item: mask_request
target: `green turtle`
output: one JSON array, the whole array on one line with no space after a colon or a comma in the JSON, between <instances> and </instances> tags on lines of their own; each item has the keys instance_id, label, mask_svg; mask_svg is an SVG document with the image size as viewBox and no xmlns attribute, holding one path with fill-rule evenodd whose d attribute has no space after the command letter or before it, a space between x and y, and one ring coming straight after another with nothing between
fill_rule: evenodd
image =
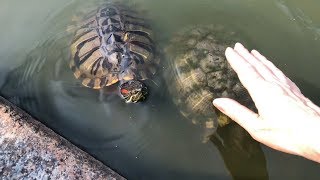
<instances>
[{"instance_id":1,"label":"green turtle","mask_svg":"<svg viewBox=\"0 0 320 180\"><path fill-rule=\"evenodd\" d=\"M212 102L214 98L223 97L227 97L232 98L246 105L253 106L253 103L245 88L241 84L236 74L228 63L224 54L226 47L232 45L236 39L235 33L225 30L222 26L204 25L192 26L186 28L175 34L167 48L165 50L167 58L169 62L168 68L168 72L165 78L167 81L169 92L171 93L174 102L178 107L183 115L189 119L195 124L199 124L205 131L203 142L208 140L209 136L213 134L219 126L222 127L229 123L230 119L225 115L214 108Z\"/></svg>"},{"instance_id":2,"label":"green turtle","mask_svg":"<svg viewBox=\"0 0 320 180\"><path fill-rule=\"evenodd\" d=\"M71 53L70 68L73 72L75 77L81 81L84 86L94 89L99 89L119 83L119 94L127 103L131 102L135 103L144 100L148 93L148 89L142 81L150 77L155 73L159 60L155 55L155 46L154 44L152 30L147 20L142 17L138 12L120 3L103 3L97 8L86 14L81 18L76 18L76 30L70 47Z\"/></svg>"}]
</instances>

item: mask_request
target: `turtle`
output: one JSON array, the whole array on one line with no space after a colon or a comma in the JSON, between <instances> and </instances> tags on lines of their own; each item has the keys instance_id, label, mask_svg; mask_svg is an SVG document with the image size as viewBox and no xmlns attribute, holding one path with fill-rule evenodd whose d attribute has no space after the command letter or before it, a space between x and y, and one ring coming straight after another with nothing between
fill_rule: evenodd
<instances>
[{"instance_id":1,"label":"turtle","mask_svg":"<svg viewBox=\"0 0 320 180\"><path fill-rule=\"evenodd\" d=\"M221 25L192 25L181 30L174 34L165 50L166 59L168 60L168 72L165 76L169 92L172 96L173 101L180 111L182 115L189 119L192 123L200 125L204 130L204 134L202 138L203 142L207 142L211 135L215 133L218 127L224 127L232 121L228 117L214 107L212 103L213 99L220 97L227 97L232 98L249 107L255 109L254 104L248 93L239 80L235 72L228 63L224 54L226 48L234 43L237 39L236 33L226 29Z\"/></svg>"},{"instance_id":2,"label":"turtle","mask_svg":"<svg viewBox=\"0 0 320 180\"><path fill-rule=\"evenodd\" d=\"M157 65L159 64L159 58L156 57L156 49L153 36L153 32L149 20L146 19L134 9L121 3L111 2L102 4L82 17L75 18L75 30L72 42L70 46L71 56L69 66L73 73L75 78L80 80L83 86L94 89L102 90L104 88L119 83L118 90L120 97L124 99L126 103L136 103L144 100L148 93L148 87L142 82L155 74Z\"/></svg>"}]
</instances>

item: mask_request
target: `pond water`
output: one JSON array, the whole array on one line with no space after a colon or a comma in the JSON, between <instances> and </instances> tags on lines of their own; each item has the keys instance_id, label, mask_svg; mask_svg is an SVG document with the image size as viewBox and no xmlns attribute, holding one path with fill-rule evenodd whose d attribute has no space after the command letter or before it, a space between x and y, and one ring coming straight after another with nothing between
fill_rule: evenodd
<instances>
[{"instance_id":1,"label":"pond water","mask_svg":"<svg viewBox=\"0 0 320 180\"><path fill-rule=\"evenodd\" d=\"M69 26L69 22L76 10L82 8L83 1L61 0L32 0L24 2L0 0L0 76L1 94L40 120L45 124L122 175L130 179L238 179L242 177L258 179L318 179L320 168L318 164L298 157L277 152L254 141L238 126L234 124L218 131L224 142L224 146L215 136L208 143L202 143L200 138L201 130L181 115L174 104L161 75L157 76L154 80L157 84L149 82L152 87L152 93L146 102L138 104L126 104L116 95L106 95L102 101L99 92L81 86L74 78L66 62L70 40L65 31ZM219 24L236 32L245 45L259 50L268 57L290 77L301 89L304 94L320 106L319 90L320 86L318 66L320 68L320 15L318 9L320 2L316 1L280 0L261 1L255 0L201 0L197 1L187 0L135 0L134 2L148 11L150 18L155 26L155 32L161 45L165 46L174 33L189 25L202 24Z\"/></svg>"}]
</instances>

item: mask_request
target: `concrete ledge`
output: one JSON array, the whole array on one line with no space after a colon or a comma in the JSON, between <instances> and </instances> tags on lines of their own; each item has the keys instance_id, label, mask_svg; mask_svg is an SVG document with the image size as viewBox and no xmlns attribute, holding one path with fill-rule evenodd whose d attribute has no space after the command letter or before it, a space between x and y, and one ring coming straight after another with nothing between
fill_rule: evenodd
<instances>
[{"instance_id":1,"label":"concrete ledge","mask_svg":"<svg viewBox=\"0 0 320 180\"><path fill-rule=\"evenodd\" d=\"M0 96L0 179L111 179L125 179L121 176L69 142L39 122L35 120L30 116L20 109L16 107Z\"/></svg>"}]
</instances>

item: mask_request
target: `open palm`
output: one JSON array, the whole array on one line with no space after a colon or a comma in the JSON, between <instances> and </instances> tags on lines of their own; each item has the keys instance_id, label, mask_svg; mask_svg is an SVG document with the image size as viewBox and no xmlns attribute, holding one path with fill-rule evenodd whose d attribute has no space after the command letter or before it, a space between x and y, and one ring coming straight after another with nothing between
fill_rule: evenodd
<instances>
[{"instance_id":1,"label":"open palm","mask_svg":"<svg viewBox=\"0 0 320 180\"><path fill-rule=\"evenodd\" d=\"M256 50L249 51L238 42L233 49L229 47L226 51L226 56L230 64L237 74L242 84L246 87L258 110L258 114L248 109L232 99L224 98L214 99L213 104L219 109L239 124L249 132L254 139L268 146L281 151L297 155L303 156L309 159L320 162L320 144L319 140L320 134L320 109L301 93L298 87L276 67L273 63L268 60Z\"/></svg>"}]
</instances>

